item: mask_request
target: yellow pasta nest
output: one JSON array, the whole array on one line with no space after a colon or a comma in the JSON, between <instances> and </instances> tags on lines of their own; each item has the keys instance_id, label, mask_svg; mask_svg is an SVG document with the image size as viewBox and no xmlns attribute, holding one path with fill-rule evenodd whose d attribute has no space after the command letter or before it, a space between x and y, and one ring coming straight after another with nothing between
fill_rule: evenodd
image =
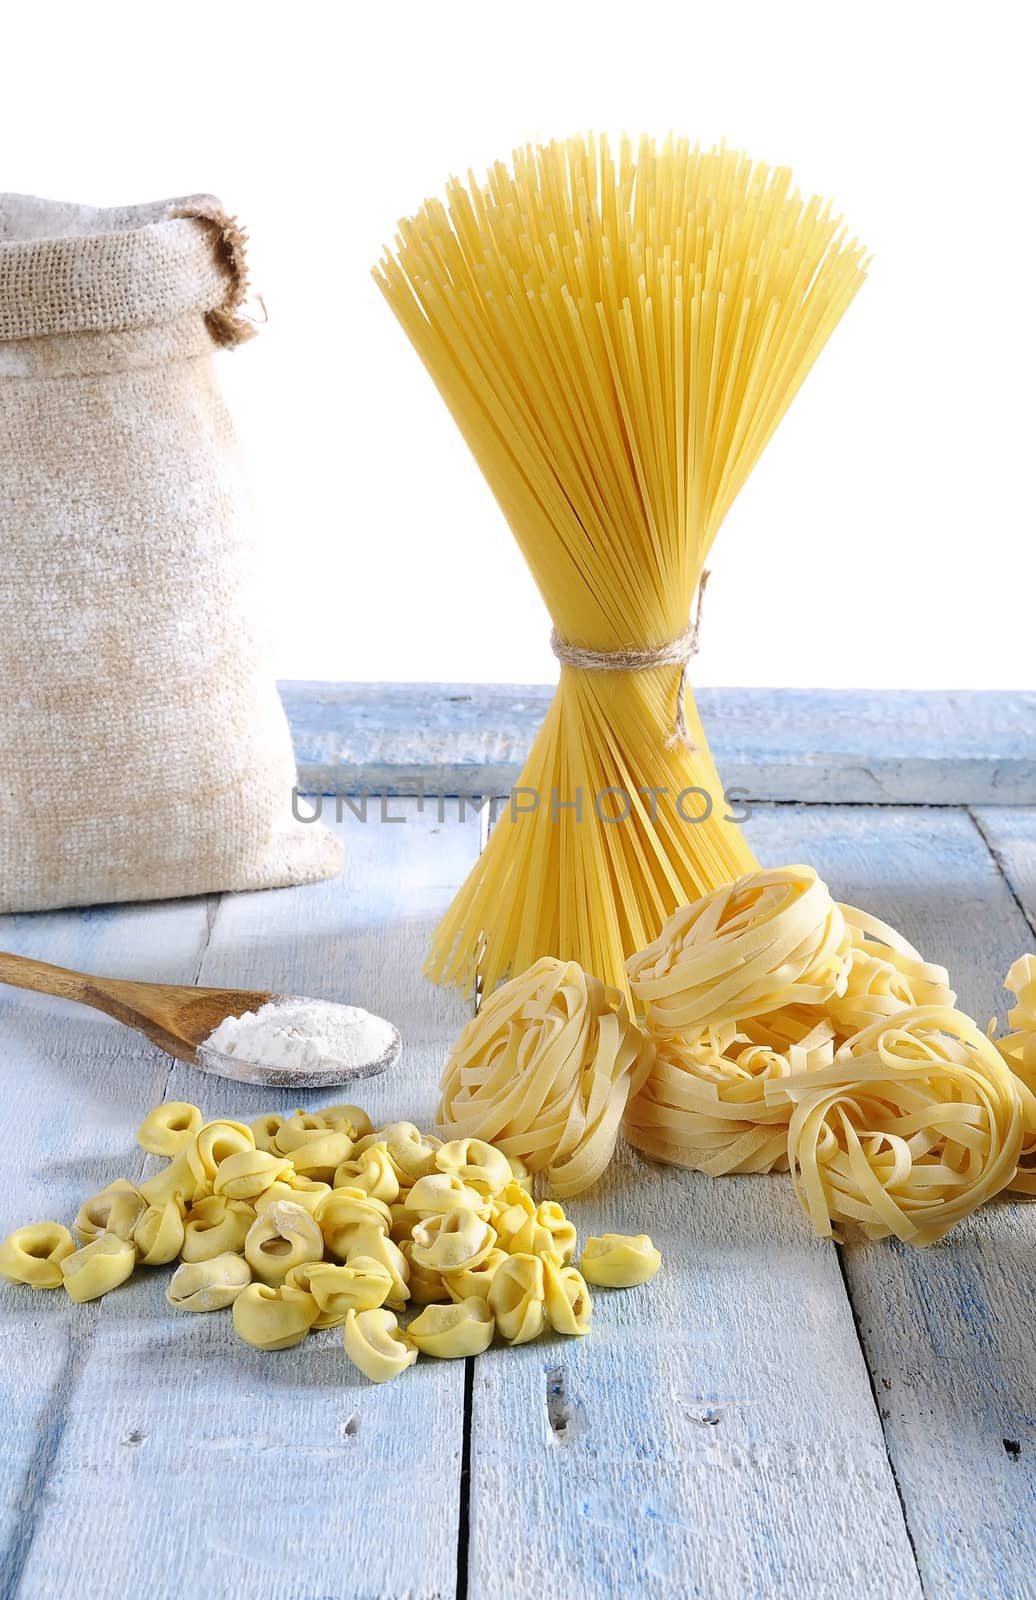
<instances>
[{"instance_id":1,"label":"yellow pasta nest","mask_svg":"<svg viewBox=\"0 0 1036 1600\"><path fill-rule=\"evenodd\" d=\"M839 906L849 930L851 946L845 990L826 1001L824 1010L841 1042L873 1023L909 1007L932 1005L952 1008L956 1001L945 967L926 962L917 950L899 933L879 919L843 903Z\"/></svg>"},{"instance_id":2,"label":"yellow pasta nest","mask_svg":"<svg viewBox=\"0 0 1036 1600\"><path fill-rule=\"evenodd\" d=\"M491 1142L509 1156L519 1157L534 1172L545 1171L555 1194L564 1197L579 1193L597 1180L611 1158L628 1096L638 1090L651 1068L655 1048L631 1020L622 994L585 973L577 963L545 957L486 999L477 1015L461 1032L446 1062L437 1123L448 1138L473 1137Z\"/></svg>"},{"instance_id":3,"label":"yellow pasta nest","mask_svg":"<svg viewBox=\"0 0 1036 1600\"><path fill-rule=\"evenodd\" d=\"M656 940L629 960L627 970L635 1002L644 1012L648 1029L659 1039L695 1038L718 1021L736 1023L792 1008L820 1006L845 992L852 956L852 938L843 913L811 867L794 866L748 874L673 912Z\"/></svg>"},{"instance_id":4,"label":"yellow pasta nest","mask_svg":"<svg viewBox=\"0 0 1036 1600\"><path fill-rule=\"evenodd\" d=\"M832 1058L831 1029L821 1024L785 1053L768 1045L753 1043L732 1028L709 1030L694 1042L672 1041L660 1043L649 1081L627 1107L623 1130L630 1144L652 1158L717 1177L737 1173L762 1173L788 1169L787 1132L791 1106L766 1100L767 1086L787 1078L796 1067L803 1071Z\"/></svg>"},{"instance_id":5,"label":"yellow pasta nest","mask_svg":"<svg viewBox=\"0 0 1036 1600\"><path fill-rule=\"evenodd\" d=\"M917 1007L871 1025L842 1046L832 1066L784 1078L767 1089L767 1097L792 1101L788 1148L796 1192L818 1235L832 1237L843 1223L859 1226L871 1239L893 1235L905 1242L924 1246L941 1238L954 1224L1011 1184L1015 1174L1023 1138L1022 1104L1013 1075L994 1046L966 1015L944 1007Z\"/></svg>"}]
</instances>

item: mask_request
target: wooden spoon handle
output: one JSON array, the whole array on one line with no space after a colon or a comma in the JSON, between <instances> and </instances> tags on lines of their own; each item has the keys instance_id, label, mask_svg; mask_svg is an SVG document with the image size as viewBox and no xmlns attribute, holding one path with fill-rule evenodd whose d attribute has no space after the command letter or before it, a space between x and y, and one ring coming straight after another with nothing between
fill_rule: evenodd
<instances>
[{"instance_id":1,"label":"wooden spoon handle","mask_svg":"<svg viewBox=\"0 0 1036 1600\"><path fill-rule=\"evenodd\" d=\"M0 952L0 982L14 986L89 1004L96 1004L96 992L93 986L98 981L87 975L21 956Z\"/></svg>"}]
</instances>

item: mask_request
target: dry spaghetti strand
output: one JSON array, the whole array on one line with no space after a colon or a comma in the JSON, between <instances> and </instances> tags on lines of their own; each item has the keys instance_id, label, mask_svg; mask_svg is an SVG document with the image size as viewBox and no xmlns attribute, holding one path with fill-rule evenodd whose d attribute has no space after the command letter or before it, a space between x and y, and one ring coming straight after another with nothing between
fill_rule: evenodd
<instances>
[{"instance_id":1,"label":"dry spaghetti strand","mask_svg":"<svg viewBox=\"0 0 1036 1600\"><path fill-rule=\"evenodd\" d=\"M656 650L685 633L702 571L720 523L862 279L863 254L820 200L800 198L788 174L725 148L703 150L672 138L618 146L588 137L519 150L483 183L457 181L405 222L374 276L445 400L511 526L562 640L596 652ZM489 987L547 955L574 960L609 983L625 986L624 958L650 941L672 909L750 871L756 864L727 806L690 693L685 696L687 740L670 744L684 672L678 663L628 674L562 666L558 692L518 784L528 803L503 816L435 935L428 968L439 981Z\"/></svg>"}]
</instances>

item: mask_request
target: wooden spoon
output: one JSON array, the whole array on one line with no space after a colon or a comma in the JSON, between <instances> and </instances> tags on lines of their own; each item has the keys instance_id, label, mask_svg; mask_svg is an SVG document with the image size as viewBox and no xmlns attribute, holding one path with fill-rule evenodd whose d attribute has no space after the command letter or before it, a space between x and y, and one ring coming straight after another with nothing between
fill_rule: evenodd
<instances>
[{"instance_id":1,"label":"wooden spoon","mask_svg":"<svg viewBox=\"0 0 1036 1600\"><path fill-rule=\"evenodd\" d=\"M378 1059L361 1065L335 1066L326 1062L316 1068L266 1066L212 1049L204 1043L225 1017L237 1017L270 1002L303 999L274 992L180 986L96 977L12 954L0 953L0 983L68 999L101 1011L142 1034L163 1051L203 1071L241 1082L300 1088L317 1087L375 1075L393 1065L401 1051L399 1031L392 1029L392 1043Z\"/></svg>"}]
</instances>

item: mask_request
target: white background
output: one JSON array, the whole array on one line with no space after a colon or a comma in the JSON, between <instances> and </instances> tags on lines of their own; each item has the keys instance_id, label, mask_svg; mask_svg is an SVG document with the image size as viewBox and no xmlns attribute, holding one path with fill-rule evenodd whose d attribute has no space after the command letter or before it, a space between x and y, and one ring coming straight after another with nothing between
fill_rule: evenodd
<instances>
[{"instance_id":1,"label":"white background","mask_svg":"<svg viewBox=\"0 0 1036 1600\"><path fill-rule=\"evenodd\" d=\"M518 142L594 128L721 139L793 168L802 187L830 195L875 256L872 272L719 535L697 681L749 684L1032 687L1036 588L1032 461L1034 356L1032 56L1023 7L1006 4L684 4L391 4L365 8L318 4L16 5L0 0L4 65L0 116L1 188L105 205L211 189L251 228L253 277L271 317L261 337L220 364L234 413L254 459L280 677L544 681L554 675L545 614L496 507L368 272L395 223L456 170L482 169Z\"/></svg>"}]
</instances>

